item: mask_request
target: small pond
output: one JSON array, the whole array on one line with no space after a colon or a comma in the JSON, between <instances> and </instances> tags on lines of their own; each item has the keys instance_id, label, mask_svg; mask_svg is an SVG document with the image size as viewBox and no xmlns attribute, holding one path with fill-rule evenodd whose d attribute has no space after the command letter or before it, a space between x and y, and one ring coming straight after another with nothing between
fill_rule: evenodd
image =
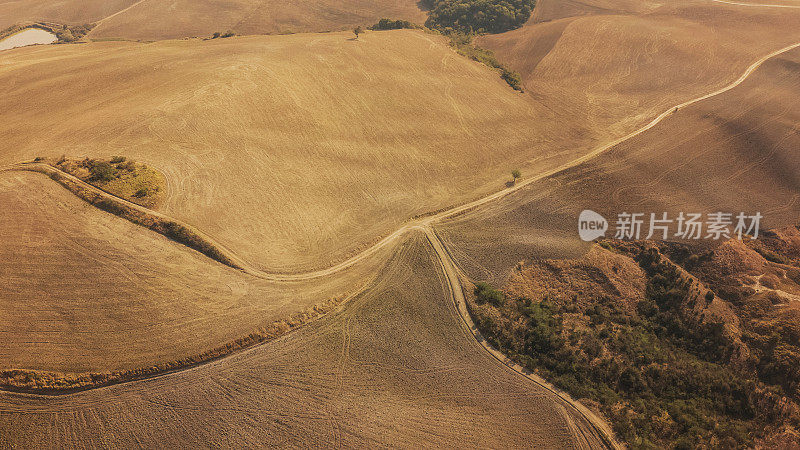
<instances>
[{"instance_id":1,"label":"small pond","mask_svg":"<svg viewBox=\"0 0 800 450\"><path fill-rule=\"evenodd\" d=\"M57 37L53 34L44 30L36 28L29 28L10 36L0 41L0 51L9 49L19 47L37 44L50 44L56 41Z\"/></svg>"}]
</instances>

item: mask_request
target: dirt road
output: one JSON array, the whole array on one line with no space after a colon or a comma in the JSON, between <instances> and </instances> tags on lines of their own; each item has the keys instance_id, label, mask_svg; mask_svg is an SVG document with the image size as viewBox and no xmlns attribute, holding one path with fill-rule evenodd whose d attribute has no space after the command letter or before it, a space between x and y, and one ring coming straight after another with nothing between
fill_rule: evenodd
<instances>
[{"instance_id":1,"label":"dirt road","mask_svg":"<svg viewBox=\"0 0 800 450\"><path fill-rule=\"evenodd\" d=\"M580 403L576 401L541 378L510 359L501 352L493 347L482 335L474 323L468 310L461 281L464 276L463 272L457 268L457 264L441 239L431 227L419 227L424 232L437 256L455 307L464 325L487 352L495 359L516 373L526 378L550 393L556 403L564 404L585 419L589 427L582 427L578 428L581 434L578 440L586 443L589 448L605 447L610 448L623 448L614 438L614 434L609 425ZM588 428L588 433L583 428Z\"/></svg>"},{"instance_id":2,"label":"dirt road","mask_svg":"<svg viewBox=\"0 0 800 450\"><path fill-rule=\"evenodd\" d=\"M324 269L300 273L273 273L260 270L224 246L211 236L187 224L182 224L195 232L218 249L246 273L262 279L279 282L303 281L335 274L373 255L379 250L395 243L408 231L420 227L430 226L442 220L481 206L509 195L531 184L580 165L601 155L610 149L649 130L678 110L729 91L740 85L760 66L766 61L800 46L798 42L774 51L762 57L750 65L739 78L722 88L670 107L644 126L624 136L602 145L588 153L551 170L530 176L510 187L468 203L428 216L406 222L394 231L363 251L339 263ZM86 188L122 203L138 211L160 218L182 223L176 219L116 197L64 172L58 171L64 176ZM30 164L18 164L4 169L20 169L25 170L34 166ZM50 170L58 170L49 166L45 166Z\"/></svg>"}]
</instances>

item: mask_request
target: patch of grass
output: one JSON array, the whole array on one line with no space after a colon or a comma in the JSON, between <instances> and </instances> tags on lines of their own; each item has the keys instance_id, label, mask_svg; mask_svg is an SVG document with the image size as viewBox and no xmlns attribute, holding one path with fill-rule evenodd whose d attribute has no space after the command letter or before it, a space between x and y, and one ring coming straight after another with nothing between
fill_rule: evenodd
<instances>
[{"instance_id":1,"label":"patch of grass","mask_svg":"<svg viewBox=\"0 0 800 450\"><path fill-rule=\"evenodd\" d=\"M496 306L500 306L502 303L505 297L503 293L495 289L487 283L480 282L475 285L474 293L476 297L476 301L480 304L489 303Z\"/></svg>"}]
</instances>

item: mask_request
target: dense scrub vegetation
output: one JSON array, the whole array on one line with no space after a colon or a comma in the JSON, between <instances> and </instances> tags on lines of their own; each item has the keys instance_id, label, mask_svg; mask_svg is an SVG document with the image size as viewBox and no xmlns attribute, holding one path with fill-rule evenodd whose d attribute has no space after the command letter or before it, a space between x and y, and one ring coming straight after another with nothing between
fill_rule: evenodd
<instances>
[{"instance_id":1,"label":"dense scrub vegetation","mask_svg":"<svg viewBox=\"0 0 800 450\"><path fill-rule=\"evenodd\" d=\"M76 25L72 26L64 25L58 25L50 26L50 31L56 35L59 43L69 43L77 41L81 39L89 33L94 28L94 24L85 24L83 25Z\"/></svg>"},{"instance_id":2,"label":"dense scrub vegetation","mask_svg":"<svg viewBox=\"0 0 800 450\"><path fill-rule=\"evenodd\" d=\"M740 361L741 344L725 332L725 324L709 315L694 314L716 300L715 294L670 260L662 257L657 248L621 250L634 259L646 276L647 283L643 298L632 308L602 291L566 293L536 301L523 297L512 297L481 283L474 289L475 299L468 304L477 326L489 341L508 355L574 396L594 403L610 420L617 435L634 448L742 448L755 446L758 439L784 426L794 430L798 425L797 407L790 399L797 401L800 366L800 325L790 321L783 322L784 327L763 324L745 330L744 338L754 353L747 361ZM699 268L709 258L690 255L684 261ZM754 323L744 310L736 310L745 325Z\"/></svg>"},{"instance_id":3,"label":"dense scrub vegetation","mask_svg":"<svg viewBox=\"0 0 800 450\"><path fill-rule=\"evenodd\" d=\"M230 30L229 30L225 32L214 32L210 39L222 39L231 37L236 36L234 32Z\"/></svg>"},{"instance_id":4,"label":"dense scrub vegetation","mask_svg":"<svg viewBox=\"0 0 800 450\"><path fill-rule=\"evenodd\" d=\"M54 163L55 167L79 178L119 197L149 208L156 208L162 200L165 181L161 174L148 166L140 164L121 156L116 156L107 161L103 160L86 158L79 160L70 160L63 157Z\"/></svg>"},{"instance_id":5,"label":"dense scrub vegetation","mask_svg":"<svg viewBox=\"0 0 800 450\"><path fill-rule=\"evenodd\" d=\"M439 30L447 33L454 32L471 34L476 33L501 33L521 26L529 19L535 4L535 0L427 0L427 5L430 9L429 17L425 24L430 28Z\"/></svg>"}]
</instances>

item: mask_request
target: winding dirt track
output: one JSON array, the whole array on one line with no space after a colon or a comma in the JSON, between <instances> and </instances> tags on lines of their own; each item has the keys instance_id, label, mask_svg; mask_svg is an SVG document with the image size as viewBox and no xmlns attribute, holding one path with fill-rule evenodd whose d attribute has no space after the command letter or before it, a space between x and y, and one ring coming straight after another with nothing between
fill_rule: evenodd
<instances>
[{"instance_id":1,"label":"winding dirt track","mask_svg":"<svg viewBox=\"0 0 800 450\"><path fill-rule=\"evenodd\" d=\"M452 217L504 197L531 184L580 165L601 155L610 149L649 130L676 111L709 98L717 96L737 87L741 84L760 66L766 61L800 46L798 42L774 51L764 56L753 63L744 71L740 77L728 85L709 93L670 107L644 126L624 136L596 148L590 152L553 169L529 177L511 187L462 205L424 217L412 220L407 222L369 248L339 263L324 269L300 273L273 273L260 270L206 234L188 224L183 224L196 232L207 241L216 247L242 270L250 275L266 280L280 282L302 281L331 275L341 271L371 256L381 249L397 242L399 238L412 229L430 226L441 220ZM182 223L179 220L127 201L99 189L65 172L58 171L64 176L86 188L101 195L114 199L136 210L156 217ZM20 163L0 170L25 170L31 167L30 163Z\"/></svg>"},{"instance_id":2,"label":"winding dirt track","mask_svg":"<svg viewBox=\"0 0 800 450\"><path fill-rule=\"evenodd\" d=\"M613 434L607 425L582 405L555 389L544 381L515 364L488 344L482 337L469 316L460 279L462 275L445 245L437 235L432 227L436 222L465 212L506 196L533 183L584 163L604 153L615 146L649 130L677 110L726 92L740 85L762 64L769 59L799 47L799 42L769 53L751 64L739 78L723 88L671 107L656 117L651 122L629 134L605 144L584 155L554 169L528 178L514 186L466 204L422 218L411 220L366 250L340 263L324 269L302 273L271 273L259 270L200 231L195 229L200 235L212 243L245 272L256 277L276 282L309 280L334 274L371 256L384 247L401 242L400 238L411 230L422 230L435 251L449 291L462 321L485 350L498 361L516 373L532 381L568 405L591 425L592 436L584 436L584 442L595 442L598 438L604 445L615 448L619 446L612 438ZM105 196L112 197L139 211L158 217L175 221L175 219L115 197L63 172L63 175L91 190ZM799 8L793 5L776 5L754 4L717 0L712 1L743 6L789 8ZM18 164L0 170L25 170L31 166ZM340 443L341 433L337 425L334 431L335 442Z\"/></svg>"},{"instance_id":3,"label":"winding dirt track","mask_svg":"<svg viewBox=\"0 0 800 450\"><path fill-rule=\"evenodd\" d=\"M533 176L509 188L469 203L428 216L409 221L371 247L347 260L323 270L292 274L270 273L258 270L229 250L198 230L198 234L214 244L247 273L253 276L271 281L282 282L307 280L332 275L365 259L391 244L398 243L408 231L422 230L432 245L444 275L446 284L461 320L488 354L509 369L533 382L555 396L588 423L593 437L583 437L595 441L599 441L610 447L617 447L617 443L612 440L613 435L607 425L583 406L516 364L494 349L482 338L469 317L460 280L461 276L456 264L445 245L438 237L432 227L436 222L465 212L506 196L535 182L579 165L600 155L617 145L647 131L669 116L676 110L724 93L740 85L765 61L800 46L796 43L770 53L751 64L737 80L722 88L672 107L641 128L627 135L603 145L583 156L552 170ZM72 176L62 172L64 176L101 195L112 197L134 209L163 219L176 220L165 215L115 197ZM32 168L32 164L17 164L0 170L26 170Z\"/></svg>"},{"instance_id":4,"label":"winding dirt track","mask_svg":"<svg viewBox=\"0 0 800 450\"><path fill-rule=\"evenodd\" d=\"M530 380L570 407L590 424L591 430L594 434L593 439L597 439L609 448L624 448L613 439L614 434L609 425L580 403L571 398L568 394L562 392L538 376L513 361L491 345L482 335L474 323L468 310L464 294L464 289L460 280L466 277L458 267L456 262L442 240L431 227L421 227L437 256L446 279L446 283L460 317L464 324L487 352L498 361L511 369L516 373Z\"/></svg>"}]
</instances>

